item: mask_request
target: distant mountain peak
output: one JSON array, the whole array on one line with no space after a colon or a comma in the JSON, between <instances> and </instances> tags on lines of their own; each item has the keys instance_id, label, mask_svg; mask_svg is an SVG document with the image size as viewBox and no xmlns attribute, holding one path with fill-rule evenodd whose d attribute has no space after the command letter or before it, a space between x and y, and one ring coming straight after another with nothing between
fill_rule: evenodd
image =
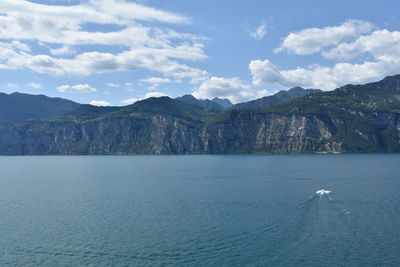
<instances>
[{"instance_id":1,"label":"distant mountain peak","mask_svg":"<svg viewBox=\"0 0 400 267\"><path fill-rule=\"evenodd\" d=\"M219 104L225 109L233 106L233 104L231 103L229 99L225 98L214 97L214 98L210 100Z\"/></svg>"},{"instance_id":2,"label":"distant mountain peak","mask_svg":"<svg viewBox=\"0 0 400 267\"><path fill-rule=\"evenodd\" d=\"M400 90L400 74L397 75L389 76L388 76L379 81L363 84L347 84L338 88L333 91L338 91L346 93L353 92L360 90L366 90L370 88L375 88L373 89L377 92L380 90Z\"/></svg>"},{"instance_id":3,"label":"distant mountain peak","mask_svg":"<svg viewBox=\"0 0 400 267\"><path fill-rule=\"evenodd\" d=\"M234 108L243 108L256 110L265 108L271 105L275 105L285 103L292 100L311 94L321 92L323 91L319 89L305 89L301 87L294 87L288 90L282 90L272 95L263 97L258 99L234 105Z\"/></svg>"},{"instance_id":4,"label":"distant mountain peak","mask_svg":"<svg viewBox=\"0 0 400 267\"><path fill-rule=\"evenodd\" d=\"M9 121L21 121L31 119L45 119L64 114L78 108L81 104L65 99L56 97L54 98L43 95L35 95L17 92L14 92L10 94L0 93L0 120Z\"/></svg>"},{"instance_id":5,"label":"distant mountain peak","mask_svg":"<svg viewBox=\"0 0 400 267\"><path fill-rule=\"evenodd\" d=\"M187 104L191 104L195 105L208 109L222 110L230 107L234 105L228 100L228 99L215 97L212 99L198 99L193 96L188 94L189 95L184 95L180 97L174 98L177 100L183 102Z\"/></svg>"}]
</instances>

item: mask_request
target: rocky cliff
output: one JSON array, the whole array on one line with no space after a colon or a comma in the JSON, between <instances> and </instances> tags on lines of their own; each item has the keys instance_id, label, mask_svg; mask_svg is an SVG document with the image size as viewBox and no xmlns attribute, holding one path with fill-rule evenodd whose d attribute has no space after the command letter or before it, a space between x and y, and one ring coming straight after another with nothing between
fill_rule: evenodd
<instances>
[{"instance_id":1,"label":"rocky cliff","mask_svg":"<svg viewBox=\"0 0 400 267\"><path fill-rule=\"evenodd\" d=\"M7 155L44 154L187 154L210 153L315 153L356 152L400 152L400 75L387 78L380 82L359 86L348 85L331 92L318 93L306 96L285 104L271 106L262 110L235 109L221 112L206 110L194 105L190 105L166 97L149 99L121 108L96 108L89 106L82 106L75 111L54 119L29 121L8 125L0 126L0 154Z\"/></svg>"}]
</instances>

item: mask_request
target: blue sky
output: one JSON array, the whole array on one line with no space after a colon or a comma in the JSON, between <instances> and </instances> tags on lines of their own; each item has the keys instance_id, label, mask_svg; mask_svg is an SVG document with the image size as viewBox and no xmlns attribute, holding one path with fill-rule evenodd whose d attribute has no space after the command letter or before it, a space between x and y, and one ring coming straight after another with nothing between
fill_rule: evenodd
<instances>
[{"instance_id":1,"label":"blue sky","mask_svg":"<svg viewBox=\"0 0 400 267\"><path fill-rule=\"evenodd\" d=\"M398 12L400 5L398 1L254 1L224 0L215 1L159 0L90 0L86 1L64 0L1 0L0 5L0 73L2 91L8 93L16 91L67 98L82 103L91 103L97 105L125 105L147 97L166 95L174 97L189 93L199 98L225 97L234 102L246 101L296 86L331 90L348 83L363 83L378 80L386 76L400 73L400 19Z\"/></svg>"}]
</instances>

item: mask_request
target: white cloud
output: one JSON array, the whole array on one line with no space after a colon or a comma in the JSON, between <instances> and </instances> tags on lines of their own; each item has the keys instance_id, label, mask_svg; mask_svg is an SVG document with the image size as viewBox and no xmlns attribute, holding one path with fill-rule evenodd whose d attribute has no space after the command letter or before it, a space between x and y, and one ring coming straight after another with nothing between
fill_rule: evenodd
<instances>
[{"instance_id":1,"label":"white cloud","mask_svg":"<svg viewBox=\"0 0 400 267\"><path fill-rule=\"evenodd\" d=\"M280 52L285 50L292 53L302 55L306 55L318 52L325 47L337 45L341 43L353 40L357 38L362 34L370 32L375 29L375 26L371 23L359 20L349 20L338 26L330 26L322 28L309 28L290 33L283 41L280 47L275 52Z\"/></svg>"},{"instance_id":2,"label":"white cloud","mask_svg":"<svg viewBox=\"0 0 400 267\"><path fill-rule=\"evenodd\" d=\"M252 60L249 64L249 69L252 75L252 85L259 86L266 84L276 84L285 87L290 87L299 86L311 88L317 88L325 90L331 90L346 84L353 83L364 83L380 79L386 76L391 75L398 74L400 67L400 31L377 30L371 23L355 20L349 20L341 25L322 28L315 28L305 29L287 36L283 42L279 50L286 50L293 53L303 55L319 52L324 58L339 60L339 62L329 66L323 66L316 64L305 67L299 67L295 69L281 70L274 64L268 60ZM357 61L347 61L357 59Z\"/></svg>"},{"instance_id":3,"label":"white cloud","mask_svg":"<svg viewBox=\"0 0 400 267\"><path fill-rule=\"evenodd\" d=\"M108 82L107 85L108 87L119 88L120 86L120 85L116 83Z\"/></svg>"},{"instance_id":4,"label":"white cloud","mask_svg":"<svg viewBox=\"0 0 400 267\"><path fill-rule=\"evenodd\" d=\"M395 60L400 58L400 31L395 31L391 32L385 29L375 31L368 35L361 36L353 42L349 43L343 43L332 49L328 51L323 53L324 57L332 59L345 60L349 60L357 57L365 53L369 53L371 55L377 60L388 61Z\"/></svg>"},{"instance_id":5,"label":"white cloud","mask_svg":"<svg viewBox=\"0 0 400 267\"><path fill-rule=\"evenodd\" d=\"M206 80L193 92L193 96L200 99L210 99L216 97L228 98L231 102L235 103L248 100L254 97L255 93L252 88L248 85L244 84L237 78L231 78L211 77L210 79Z\"/></svg>"},{"instance_id":6,"label":"white cloud","mask_svg":"<svg viewBox=\"0 0 400 267\"><path fill-rule=\"evenodd\" d=\"M123 100L121 102L128 105L132 104L138 101L144 100L145 99L153 97L159 97L168 96L168 95L162 92L149 92L150 93L146 93L144 96L137 98L131 98Z\"/></svg>"},{"instance_id":7,"label":"white cloud","mask_svg":"<svg viewBox=\"0 0 400 267\"><path fill-rule=\"evenodd\" d=\"M29 69L36 72L61 76L62 75L71 75L86 76L95 73L101 73L115 71L123 71L132 70L136 68L144 68L149 70L161 72L165 75L172 76L178 79L188 77L195 81L199 81L208 75L207 72L179 63L171 58L180 59L189 59L190 55L195 59L199 59L204 57L199 50L197 54L191 54L192 48L185 46L191 51L186 53L181 47L177 52L171 48L156 48L144 47L125 51L118 54L99 52L86 52L78 55L73 58L56 58L46 55L33 55L23 52L15 51L10 48L8 44L0 43L0 48L4 47L4 51L0 49L0 59L6 62L5 67L9 69Z\"/></svg>"},{"instance_id":8,"label":"white cloud","mask_svg":"<svg viewBox=\"0 0 400 267\"><path fill-rule=\"evenodd\" d=\"M148 92L150 93L146 93L143 98L144 99L150 98L153 97L159 97L168 96L168 95L162 92Z\"/></svg>"},{"instance_id":9,"label":"white cloud","mask_svg":"<svg viewBox=\"0 0 400 267\"><path fill-rule=\"evenodd\" d=\"M85 42L103 36L107 36L107 34L103 35L84 31L81 26L86 23L128 25L132 25L139 21L157 21L167 23L186 23L190 20L185 16L148 7L139 4L124 0L91 0L75 5L48 5L35 3L23 0L2 0L0 3L0 9L3 15L0 18L0 38L11 39L28 39L54 43L64 43L75 44Z\"/></svg>"},{"instance_id":10,"label":"white cloud","mask_svg":"<svg viewBox=\"0 0 400 267\"><path fill-rule=\"evenodd\" d=\"M16 83L7 83L6 86L10 88L16 88L20 86Z\"/></svg>"},{"instance_id":11,"label":"white cloud","mask_svg":"<svg viewBox=\"0 0 400 267\"><path fill-rule=\"evenodd\" d=\"M77 84L77 85L70 86L72 85L62 85L57 87L57 90L62 93L73 92L80 92L87 93L96 92L97 90L97 89L87 84Z\"/></svg>"},{"instance_id":12,"label":"white cloud","mask_svg":"<svg viewBox=\"0 0 400 267\"><path fill-rule=\"evenodd\" d=\"M276 66L274 65L268 60L260 61L262 60L252 60L249 65L249 69L252 75L252 81L253 85L258 86L260 86L266 84L275 84L282 80L280 73Z\"/></svg>"},{"instance_id":13,"label":"white cloud","mask_svg":"<svg viewBox=\"0 0 400 267\"><path fill-rule=\"evenodd\" d=\"M0 5L0 40L16 40L11 42L0 42L0 69L28 69L35 72L57 75L72 75L83 76L99 73L115 71L126 71L143 68L159 72L166 76L177 78L188 77L195 83L204 78L207 72L191 67L178 61L187 60L198 60L206 58L203 45L204 37L188 33L183 33L159 26L153 26L150 22L173 23L187 23L191 21L185 16L152 8L126 0L95 0L83 1L79 4L71 5L53 5L39 4L24 0L1 0ZM123 51L111 53L92 51L77 54L74 46L83 44L114 46L120 47ZM58 43L59 48L50 49L48 54L32 54L29 47L22 42L36 40L44 47L48 47ZM107 32L89 31L85 28L87 24L108 24L116 26L115 29ZM74 57L65 57L75 55Z\"/></svg>"},{"instance_id":14,"label":"white cloud","mask_svg":"<svg viewBox=\"0 0 400 267\"><path fill-rule=\"evenodd\" d=\"M139 80L142 82L153 84L147 89L154 90L161 84L170 83L180 83L183 81L179 80L172 80L168 78L156 77L152 77L148 78Z\"/></svg>"},{"instance_id":15,"label":"white cloud","mask_svg":"<svg viewBox=\"0 0 400 267\"><path fill-rule=\"evenodd\" d=\"M110 106L112 105L108 102L103 100L94 100L90 102L90 105L99 106Z\"/></svg>"},{"instance_id":16,"label":"white cloud","mask_svg":"<svg viewBox=\"0 0 400 267\"><path fill-rule=\"evenodd\" d=\"M270 96L272 93L269 91L265 89L261 90L260 90L256 92L256 98L261 98L266 96Z\"/></svg>"},{"instance_id":17,"label":"white cloud","mask_svg":"<svg viewBox=\"0 0 400 267\"><path fill-rule=\"evenodd\" d=\"M0 62L5 63L2 68L5 69L12 69L12 67L7 61L11 60L14 57L21 54L28 54L29 51L30 53L30 48L26 45L19 42L20 41L5 42L1 42L0 40Z\"/></svg>"},{"instance_id":18,"label":"white cloud","mask_svg":"<svg viewBox=\"0 0 400 267\"><path fill-rule=\"evenodd\" d=\"M299 86L309 88L316 88L324 90L331 90L348 83L363 83L376 80L388 75L393 75L398 73L400 68L400 59L389 62L385 61L369 62L365 62L360 64L342 63L338 63L331 67L315 65L305 68L300 68L289 70L280 70L268 60L254 60L250 62L249 66L253 79L253 84L256 86L267 84L276 84L285 87L290 87Z\"/></svg>"},{"instance_id":19,"label":"white cloud","mask_svg":"<svg viewBox=\"0 0 400 267\"><path fill-rule=\"evenodd\" d=\"M252 38L256 40L262 40L266 33L266 29L267 25L265 21L263 21L258 27L255 31L249 33Z\"/></svg>"},{"instance_id":20,"label":"white cloud","mask_svg":"<svg viewBox=\"0 0 400 267\"><path fill-rule=\"evenodd\" d=\"M132 86L134 84L131 82L126 82L124 85L128 87Z\"/></svg>"},{"instance_id":21,"label":"white cloud","mask_svg":"<svg viewBox=\"0 0 400 267\"><path fill-rule=\"evenodd\" d=\"M140 100L137 98L128 98L130 99L125 99L121 101L123 103L129 105L134 103Z\"/></svg>"},{"instance_id":22,"label":"white cloud","mask_svg":"<svg viewBox=\"0 0 400 267\"><path fill-rule=\"evenodd\" d=\"M70 46L64 45L64 46L54 49L50 49L50 53L53 55L59 56L70 55L76 54L76 49Z\"/></svg>"},{"instance_id":23,"label":"white cloud","mask_svg":"<svg viewBox=\"0 0 400 267\"><path fill-rule=\"evenodd\" d=\"M37 89L42 88L42 85L39 83L31 82L25 85L28 87L29 87Z\"/></svg>"},{"instance_id":24,"label":"white cloud","mask_svg":"<svg viewBox=\"0 0 400 267\"><path fill-rule=\"evenodd\" d=\"M152 83L171 83L172 81L168 78L155 77L151 77L151 78L142 79L140 80L141 82Z\"/></svg>"},{"instance_id":25,"label":"white cloud","mask_svg":"<svg viewBox=\"0 0 400 267\"><path fill-rule=\"evenodd\" d=\"M18 41L15 40L10 43L12 47L16 48L21 51L28 52L32 51L31 50L29 46L25 44L24 44L19 41Z\"/></svg>"},{"instance_id":26,"label":"white cloud","mask_svg":"<svg viewBox=\"0 0 400 267\"><path fill-rule=\"evenodd\" d=\"M89 9L93 8L97 8L101 11L108 14L114 18L121 20L126 20L128 21L133 20L154 21L158 21L168 23L188 23L189 19L186 17L175 13L162 11L157 9L144 6L136 3L123 0L116 1L114 0L93 0L89 2L92 4L88 6Z\"/></svg>"}]
</instances>

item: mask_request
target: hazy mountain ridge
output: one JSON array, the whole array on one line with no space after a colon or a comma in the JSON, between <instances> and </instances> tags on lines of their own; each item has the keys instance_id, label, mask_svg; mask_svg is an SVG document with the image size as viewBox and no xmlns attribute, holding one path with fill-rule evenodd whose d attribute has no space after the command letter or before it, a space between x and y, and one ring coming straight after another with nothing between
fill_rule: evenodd
<instances>
[{"instance_id":1,"label":"hazy mountain ridge","mask_svg":"<svg viewBox=\"0 0 400 267\"><path fill-rule=\"evenodd\" d=\"M319 89L306 89L299 87L295 87L288 90L283 90L276 93L272 95L256 99L250 101L233 104L226 98L221 98L215 97L212 99L198 99L191 95L185 95L180 97L174 98L187 104L191 104L200 106L206 109L224 110L230 108L241 109L243 108L256 110L265 108L271 105L275 105L285 103L292 100L311 94L321 92L323 91Z\"/></svg>"},{"instance_id":2,"label":"hazy mountain ridge","mask_svg":"<svg viewBox=\"0 0 400 267\"><path fill-rule=\"evenodd\" d=\"M177 100L187 104L191 104L195 105L208 109L223 110L232 106L234 105L227 99L224 99L216 97L210 100L208 99L198 99L196 98L192 95L185 95L180 97L174 98Z\"/></svg>"},{"instance_id":3,"label":"hazy mountain ridge","mask_svg":"<svg viewBox=\"0 0 400 267\"><path fill-rule=\"evenodd\" d=\"M318 89L304 89L300 87L295 87L285 91L280 91L272 95L242 103L239 103L233 106L233 108L243 108L257 110L265 108L269 106L274 105L285 103L290 101L310 94L322 92L322 90Z\"/></svg>"},{"instance_id":4,"label":"hazy mountain ridge","mask_svg":"<svg viewBox=\"0 0 400 267\"><path fill-rule=\"evenodd\" d=\"M167 97L147 99L125 107L102 108L85 105L65 115L46 120L24 122L9 126L0 127L0 154L22 155L27 154L190 154L213 153L291 153L364 152L400 152L400 75L385 78L379 82L362 85L347 85L333 91L315 93L278 105L272 105L260 110L238 109L230 109L220 112L216 110L207 110L198 106L184 103Z\"/></svg>"},{"instance_id":5,"label":"hazy mountain ridge","mask_svg":"<svg viewBox=\"0 0 400 267\"><path fill-rule=\"evenodd\" d=\"M10 94L0 93L0 120L11 122L21 121L29 119L44 119L49 118L63 114L78 108L81 105L70 100L59 98L53 98L42 95L34 95L15 92Z\"/></svg>"}]
</instances>

